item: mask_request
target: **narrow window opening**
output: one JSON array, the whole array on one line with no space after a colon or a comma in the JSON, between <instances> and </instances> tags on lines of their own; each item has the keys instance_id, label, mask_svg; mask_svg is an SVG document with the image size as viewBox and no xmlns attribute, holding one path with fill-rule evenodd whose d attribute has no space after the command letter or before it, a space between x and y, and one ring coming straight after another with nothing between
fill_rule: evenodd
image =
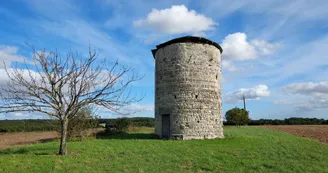
<instances>
[{"instance_id":1,"label":"narrow window opening","mask_svg":"<svg viewBox=\"0 0 328 173\"><path fill-rule=\"evenodd\" d=\"M195 95L196 100L198 97L198 95Z\"/></svg>"},{"instance_id":2,"label":"narrow window opening","mask_svg":"<svg viewBox=\"0 0 328 173\"><path fill-rule=\"evenodd\" d=\"M216 75L216 79L218 79L218 75Z\"/></svg>"},{"instance_id":3,"label":"narrow window opening","mask_svg":"<svg viewBox=\"0 0 328 173\"><path fill-rule=\"evenodd\" d=\"M177 98L175 94L174 96L175 100Z\"/></svg>"},{"instance_id":4,"label":"narrow window opening","mask_svg":"<svg viewBox=\"0 0 328 173\"><path fill-rule=\"evenodd\" d=\"M162 80L162 76L160 76L160 80Z\"/></svg>"}]
</instances>

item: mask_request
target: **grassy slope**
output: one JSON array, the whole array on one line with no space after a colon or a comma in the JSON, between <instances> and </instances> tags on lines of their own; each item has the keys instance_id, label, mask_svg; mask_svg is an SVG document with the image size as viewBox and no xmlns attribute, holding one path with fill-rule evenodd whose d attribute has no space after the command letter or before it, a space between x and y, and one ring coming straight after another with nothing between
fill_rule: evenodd
<instances>
[{"instance_id":1,"label":"grassy slope","mask_svg":"<svg viewBox=\"0 0 328 173\"><path fill-rule=\"evenodd\" d=\"M148 139L152 136L146 133L142 133L117 136L116 139L100 139L81 142L70 142L68 146L71 155L62 157L54 155L58 148L58 142L32 145L20 148L14 148L0 151L0 172L204 172L208 171L217 172L328 172L328 146L317 142L280 132L253 127L244 127L240 128L232 127L225 127L225 133L226 139L222 140L198 140L184 141L158 140ZM137 141L132 138L139 138Z\"/></svg>"}]
</instances>

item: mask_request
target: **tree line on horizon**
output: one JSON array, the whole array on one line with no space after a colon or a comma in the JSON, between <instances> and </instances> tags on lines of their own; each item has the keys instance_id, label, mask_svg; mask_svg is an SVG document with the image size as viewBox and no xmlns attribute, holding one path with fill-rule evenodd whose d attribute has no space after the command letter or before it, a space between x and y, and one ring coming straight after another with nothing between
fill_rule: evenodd
<instances>
[{"instance_id":1,"label":"tree line on horizon","mask_svg":"<svg viewBox=\"0 0 328 173\"><path fill-rule=\"evenodd\" d=\"M59 121L57 120L53 120L31 119L26 120L0 120L0 132L15 132L46 131L53 131L58 129ZM280 119L267 119L249 120L247 125L328 125L328 120L315 118L310 118L290 117L292 118ZM126 118L131 122L130 126L135 126L142 127L140 126L150 127L154 127L155 119L150 117L134 117L132 118ZM116 118L108 119L103 119L101 118L97 120L99 125L101 123L108 124L115 124ZM224 120L223 125L235 125L237 124L230 123Z\"/></svg>"},{"instance_id":2,"label":"tree line on horizon","mask_svg":"<svg viewBox=\"0 0 328 173\"><path fill-rule=\"evenodd\" d=\"M54 131L58 130L58 125L59 127L60 123L58 120L51 119L53 120L39 119L25 119L23 120L0 120L0 133L11 132L22 132L43 131ZM131 118L127 118L129 121L131 126L146 127L154 127L154 122L155 124L154 118L142 117L135 117ZM87 121L91 121L87 123L76 123L80 125L83 124L89 124L92 122L93 125L96 121L97 124L102 124L102 123L106 124L111 125L115 124L117 118L107 119L96 119L92 118L94 119L84 120ZM102 127L100 126L89 126L92 127Z\"/></svg>"},{"instance_id":3,"label":"tree line on horizon","mask_svg":"<svg viewBox=\"0 0 328 173\"><path fill-rule=\"evenodd\" d=\"M322 119L314 118L308 118L294 117L290 117L292 118L278 119L266 119L250 120L248 124L249 125L323 125L328 124L328 118L327 120L320 118Z\"/></svg>"},{"instance_id":4,"label":"tree line on horizon","mask_svg":"<svg viewBox=\"0 0 328 173\"><path fill-rule=\"evenodd\" d=\"M294 117L282 119L263 119L253 120L249 118L249 113L250 112L245 109L245 101L244 104L244 109L236 107L231 109L226 112L225 117L225 121L222 123L225 125L235 125L239 126L240 125L323 125L328 124L328 119L326 120L322 118L321 119L315 118L308 118Z\"/></svg>"}]
</instances>

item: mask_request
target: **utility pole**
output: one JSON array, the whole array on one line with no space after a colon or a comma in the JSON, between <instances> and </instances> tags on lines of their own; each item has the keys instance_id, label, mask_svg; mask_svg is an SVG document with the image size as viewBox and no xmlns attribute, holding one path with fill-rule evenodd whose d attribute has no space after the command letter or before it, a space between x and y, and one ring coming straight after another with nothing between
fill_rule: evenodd
<instances>
[{"instance_id":1,"label":"utility pole","mask_svg":"<svg viewBox=\"0 0 328 173\"><path fill-rule=\"evenodd\" d=\"M245 95L243 93L243 97L244 109L246 112L246 106Z\"/></svg>"}]
</instances>

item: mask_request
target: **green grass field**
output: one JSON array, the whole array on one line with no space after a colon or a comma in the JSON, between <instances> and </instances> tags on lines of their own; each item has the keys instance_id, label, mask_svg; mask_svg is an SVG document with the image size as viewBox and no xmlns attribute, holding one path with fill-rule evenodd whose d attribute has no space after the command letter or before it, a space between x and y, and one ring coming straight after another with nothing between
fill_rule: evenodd
<instances>
[{"instance_id":1,"label":"green grass field","mask_svg":"<svg viewBox=\"0 0 328 173\"><path fill-rule=\"evenodd\" d=\"M69 142L68 149L71 155L65 156L61 156L55 155L58 149L58 142L54 142L39 144L23 147L0 150L0 172L328 172L328 145L280 132L254 127L225 127L225 139L209 140L199 140L181 141L152 139L151 133L134 133L79 142Z\"/></svg>"}]
</instances>

